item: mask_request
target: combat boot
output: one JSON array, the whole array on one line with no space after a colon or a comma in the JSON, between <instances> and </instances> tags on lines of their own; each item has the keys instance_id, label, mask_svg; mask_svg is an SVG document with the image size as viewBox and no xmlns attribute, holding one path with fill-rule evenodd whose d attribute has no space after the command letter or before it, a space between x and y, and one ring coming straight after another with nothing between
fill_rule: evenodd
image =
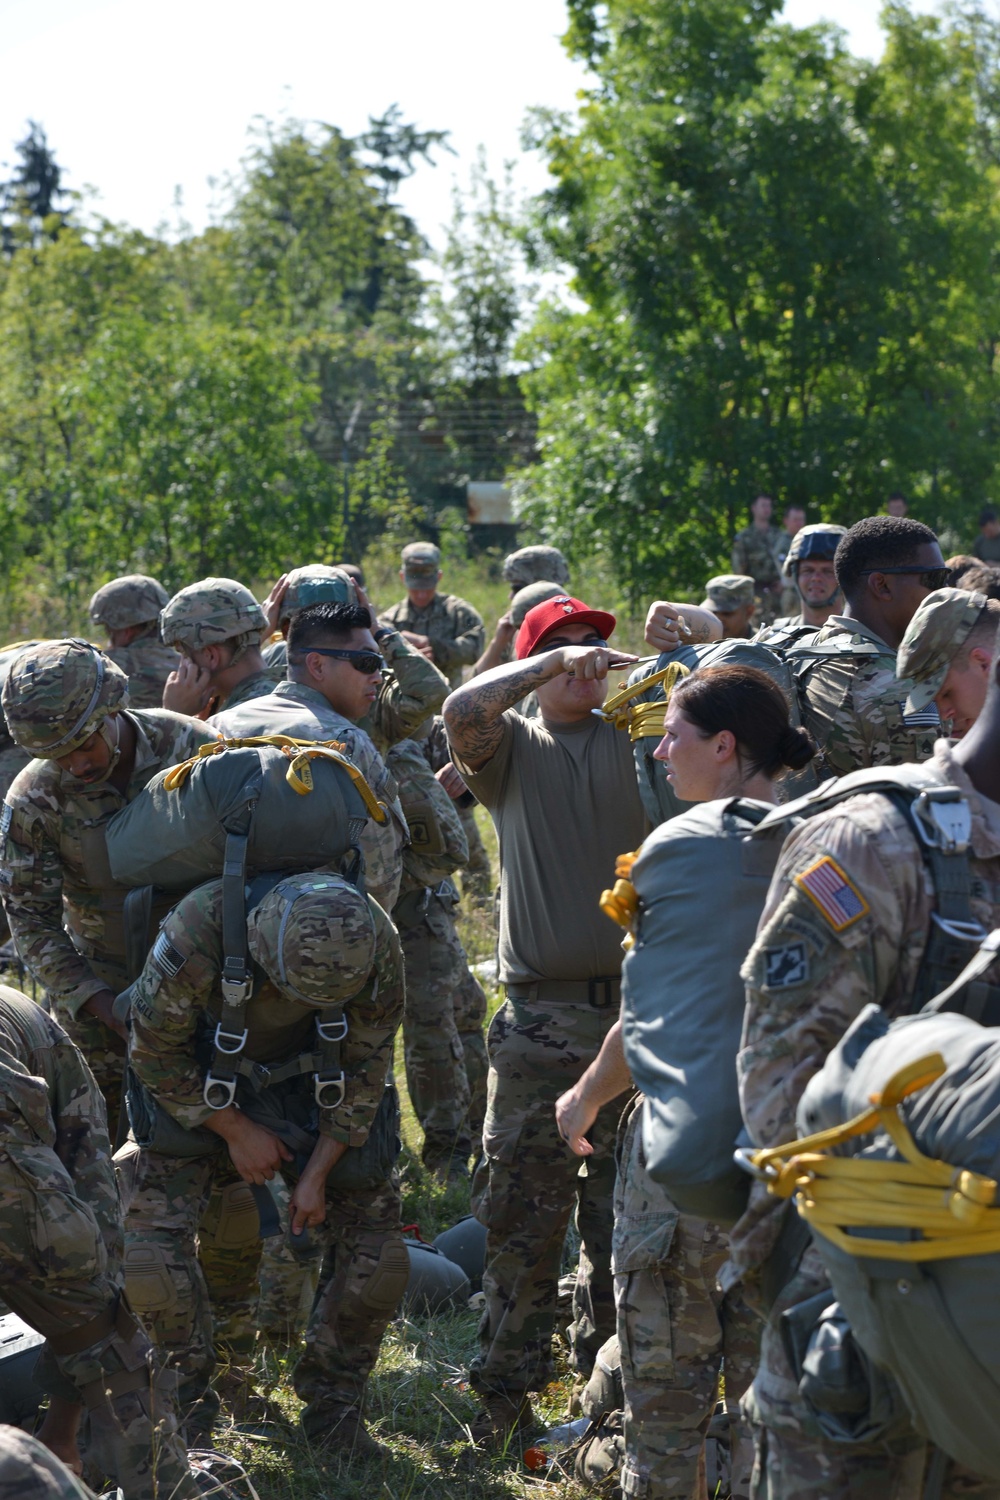
<instances>
[{"instance_id":1,"label":"combat boot","mask_svg":"<svg viewBox=\"0 0 1000 1500\"><path fill-rule=\"evenodd\" d=\"M339 1470L341 1464L387 1457L387 1449L372 1436L368 1429L360 1409L356 1406L343 1409L340 1413L333 1413L327 1421L328 1430L321 1444L315 1446L316 1460L321 1467Z\"/></svg>"},{"instance_id":2,"label":"combat boot","mask_svg":"<svg viewBox=\"0 0 1000 1500\"><path fill-rule=\"evenodd\" d=\"M509 1446L520 1447L531 1433L539 1429L540 1424L527 1394L517 1397L495 1392L481 1392L478 1397L483 1408L469 1426L473 1442L501 1452Z\"/></svg>"}]
</instances>

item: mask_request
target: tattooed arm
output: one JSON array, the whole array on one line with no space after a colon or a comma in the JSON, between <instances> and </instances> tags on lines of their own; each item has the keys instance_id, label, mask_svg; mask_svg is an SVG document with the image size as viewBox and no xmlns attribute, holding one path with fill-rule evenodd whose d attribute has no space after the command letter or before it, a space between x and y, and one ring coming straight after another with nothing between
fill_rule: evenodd
<instances>
[{"instance_id":1,"label":"tattooed arm","mask_svg":"<svg viewBox=\"0 0 1000 1500\"><path fill-rule=\"evenodd\" d=\"M503 738L503 714L528 694L563 673L584 679L603 679L610 668L633 665L637 658L604 646L566 645L490 669L473 678L451 694L445 702L443 712L450 744L471 771L482 768L497 751Z\"/></svg>"}]
</instances>

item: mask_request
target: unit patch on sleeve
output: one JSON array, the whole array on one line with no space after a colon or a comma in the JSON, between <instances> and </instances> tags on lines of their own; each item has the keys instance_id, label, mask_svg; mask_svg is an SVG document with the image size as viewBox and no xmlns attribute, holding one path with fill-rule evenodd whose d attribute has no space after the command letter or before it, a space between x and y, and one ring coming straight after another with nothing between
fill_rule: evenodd
<instances>
[{"instance_id":1,"label":"unit patch on sleeve","mask_svg":"<svg viewBox=\"0 0 1000 1500\"><path fill-rule=\"evenodd\" d=\"M12 819L13 809L5 800L0 817L0 841L5 840L9 831Z\"/></svg>"},{"instance_id":2,"label":"unit patch on sleeve","mask_svg":"<svg viewBox=\"0 0 1000 1500\"><path fill-rule=\"evenodd\" d=\"M161 931L156 938L151 955L154 962L167 977L172 978L178 974L186 962L186 956L174 947L167 937L165 933Z\"/></svg>"},{"instance_id":3,"label":"unit patch on sleeve","mask_svg":"<svg viewBox=\"0 0 1000 1500\"><path fill-rule=\"evenodd\" d=\"M870 909L868 902L833 858L826 854L805 871L794 877L794 884L808 896L835 932L842 932L866 915Z\"/></svg>"},{"instance_id":4,"label":"unit patch on sleeve","mask_svg":"<svg viewBox=\"0 0 1000 1500\"><path fill-rule=\"evenodd\" d=\"M765 985L770 990L794 986L807 982L809 969L806 945L802 942L795 942L779 947L765 950Z\"/></svg>"}]
</instances>

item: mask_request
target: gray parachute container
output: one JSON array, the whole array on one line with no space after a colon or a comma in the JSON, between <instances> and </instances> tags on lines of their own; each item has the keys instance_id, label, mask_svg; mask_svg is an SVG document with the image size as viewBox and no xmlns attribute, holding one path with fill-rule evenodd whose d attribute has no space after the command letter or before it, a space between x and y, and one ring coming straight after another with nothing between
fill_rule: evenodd
<instances>
[{"instance_id":1,"label":"gray parachute container","mask_svg":"<svg viewBox=\"0 0 1000 1500\"><path fill-rule=\"evenodd\" d=\"M45 1342L45 1338L12 1312L0 1316L0 1423L18 1427L30 1423L35 1416L44 1397L44 1393L35 1376L35 1368Z\"/></svg>"},{"instance_id":2,"label":"gray parachute container","mask_svg":"<svg viewBox=\"0 0 1000 1500\"><path fill-rule=\"evenodd\" d=\"M468 1278L473 1292L481 1289L486 1256L486 1228L473 1215L469 1215L435 1237L433 1245L462 1269Z\"/></svg>"},{"instance_id":3,"label":"gray parachute container","mask_svg":"<svg viewBox=\"0 0 1000 1500\"><path fill-rule=\"evenodd\" d=\"M338 864L357 843L369 812L353 778L361 775L356 769L324 756L307 761L313 789L302 794L287 779L291 761L279 746L261 745L227 749L193 761L184 782L173 790L166 786L174 771L161 771L107 826L107 848L113 878L130 887L153 886L170 891L186 890L222 873L228 829L249 826L247 871L303 870Z\"/></svg>"},{"instance_id":4,"label":"gray parachute container","mask_svg":"<svg viewBox=\"0 0 1000 1500\"><path fill-rule=\"evenodd\" d=\"M1000 1481L1000 1252L917 1262L852 1257L814 1229L814 1239L858 1343L873 1362L896 1379L918 1428L945 1452L978 1473ZM890 1022L881 1008L871 1005L861 1013L808 1086L800 1102L797 1124L803 1136L844 1122L870 1109L870 1096L881 1091L896 1072L930 1053L941 1053L947 1066L943 1075L904 1100L899 1110L919 1150L928 1156L1000 1181L1000 1028L987 1028L960 1014L925 1012ZM901 1159L887 1134L862 1135L837 1147L839 1152L879 1159ZM877 1229L878 1238L913 1239L912 1229Z\"/></svg>"},{"instance_id":5,"label":"gray parachute container","mask_svg":"<svg viewBox=\"0 0 1000 1500\"><path fill-rule=\"evenodd\" d=\"M470 1282L464 1271L433 1245L410 1239L405 1241L410 1263L410 1269L407 1287L403 1299L403 1308L408 1315L422 1316L466 1307L471 1292Z\"/></svg>"},{"instance_id":6,"label":"gray parachute container","mask_svg":"<svg viewBox=\"0 0 1000 1500\"><path fill-rule=\"evenodd\" d=\"M645 842L630 876L640 902L636 941L624 960L622 978L624 1051L636 1086L644 1093L643 1143L648 1171L682 1210L724 1223L734 1222L744 1208L749 1182L733 1163L733 1152L742 1127L735 1065L744 1014L744 989L739 970L752 944L785 831L751 839L753 829L771 809L768 804L747 799L723 799L697 805L660 826Z\"/></svg>"}]
</instances>

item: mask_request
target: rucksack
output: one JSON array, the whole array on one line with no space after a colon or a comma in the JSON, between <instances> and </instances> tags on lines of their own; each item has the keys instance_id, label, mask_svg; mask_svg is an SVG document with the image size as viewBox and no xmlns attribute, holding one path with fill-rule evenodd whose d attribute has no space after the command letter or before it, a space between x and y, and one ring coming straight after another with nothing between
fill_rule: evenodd
<instances>
[{"instance_id":1,"label":"rucksack","mask_svg":"<svg viewBox=\"0 0 1000 1500\"><path fill-rule=\"evenodd\" d=\"M747 799L721 799L696 805L658 828L644 843L630 875L639 902L634 944L624 958L622 980L625 1055L635 1084L646 1097L642 1129L647 1169L682 1210L721 1222L734 1222L745 1206L748 1182L732 1160L742 1126L735 1063L740 1042L745 999L740 967L753 941L785 830L768 839L748 837L771 809L768 804ZM725 931L707 931L708 905L725 914Z\"/></svg>"},{"instance_id":2,"label":"rucksack","mask_svg":"<svg viewBox=\"0 0 1000 1500\"><path fill-rule=\"evenodd\" d=\"M421 747L412 738L395 743L387 753L386 762L396 781L400 801L410 833L410 841L403 851L404 880L407 886L415 884L425 888L436 886L465 864L468 858L468 841L454 801L437 780Z\"/></svg>"}]
</instances>

